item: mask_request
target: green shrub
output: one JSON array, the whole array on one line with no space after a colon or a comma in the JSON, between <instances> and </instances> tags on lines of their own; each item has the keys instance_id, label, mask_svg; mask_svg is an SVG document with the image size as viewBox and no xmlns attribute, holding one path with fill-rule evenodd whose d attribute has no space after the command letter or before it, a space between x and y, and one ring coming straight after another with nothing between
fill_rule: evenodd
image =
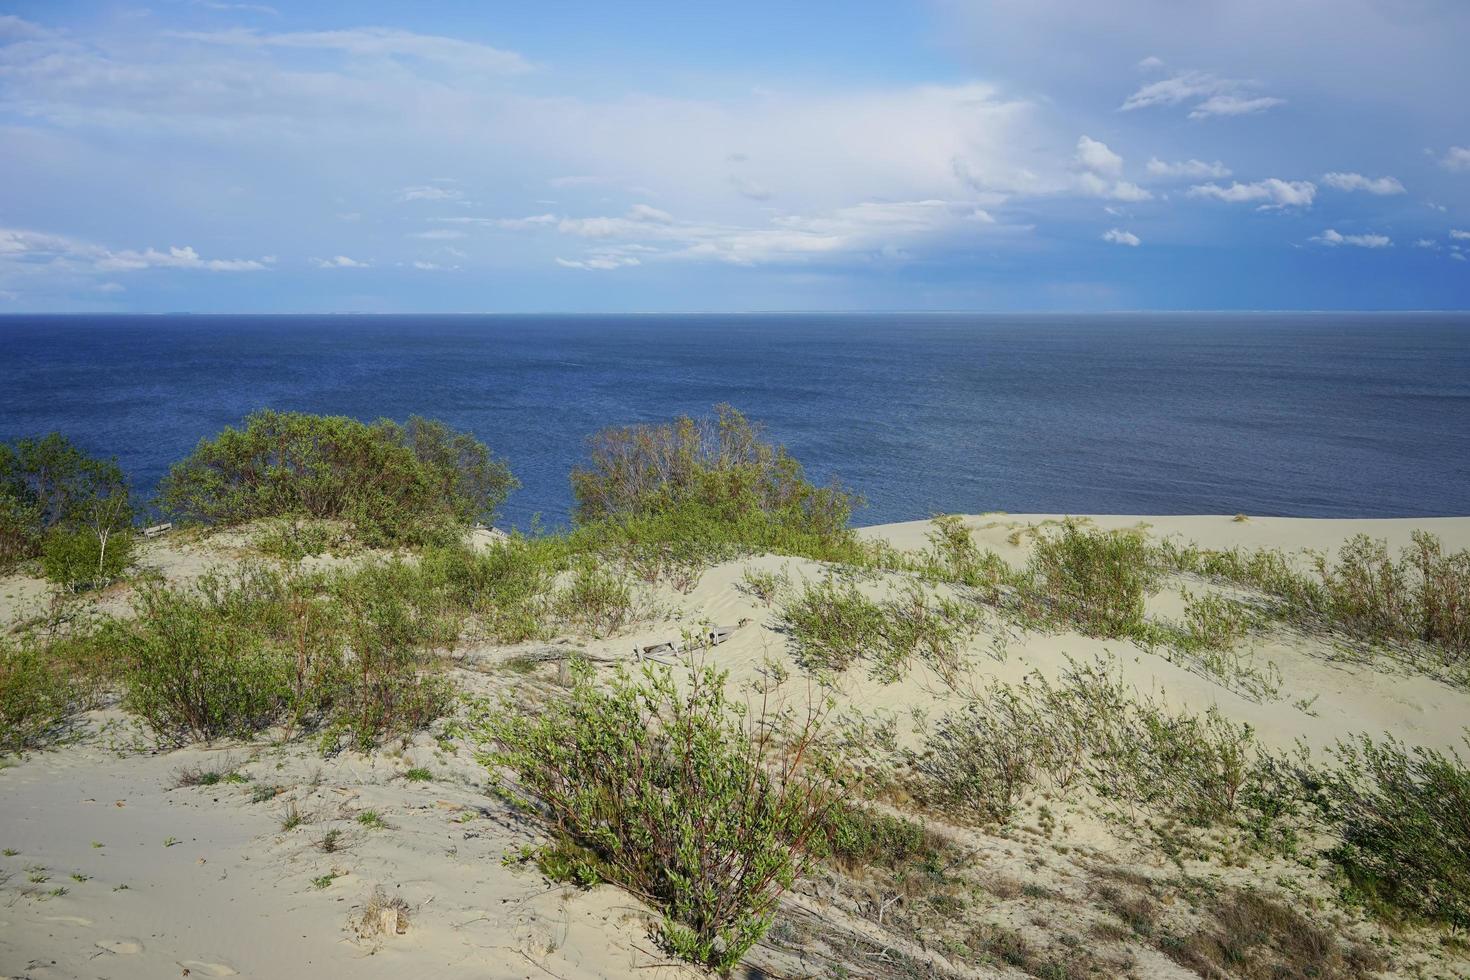
<instances>
[{"instance_id":1,"label":"green shrub","mask_svg":"<svg viewBox=\"0 0 1470 980\"><path fill-rule=\"evenodd\" d=\"M845 671L853 662L877 650L883 639L883 609L879 604L862 593L854 583L830 575L814 583L809 583L780 611L780 624L794 642L798 662L809 670Z\"/></svg>"},{"instance_id":2,"label":"green shrub","mask_svg":"<svg viewBox=\"0 0 1470 980\"><path fill-rule=\"evenodd\" d=\"M120 636L124 669L124 708L141 716L160 741L178 744L193 739L208 741L225 736L248 737L275 722L285 711L291 690L292 664L284 653L269 646L255 624L243 617L231 617L204 593L148 586L135 599L137 622Z\"/></svg>"},{"instance_id":3,"label":"green shrub","mask_svg":"<svg viewBox=\"0 0 1470 980\"><path fill-rule=\"evenodd\" d=\"M1312 557L1315 575L1297 571L1280 552L1204 551L1167 542L1155 549L1155 558L1166 567L1221 579L1258 589L1273 600L1271 611L1277 616L1304 626L1329 629L1368 643L1402 645L1424 644L1449 669L1450 679L1470 683L1470 549L1446 555L1438 537L1416 530L1412 543L1395 561L1385 543L1360 535L1349 540L1332 560L1323 554Z\"/></svg>"},{"instance_id":4,"label":"green shrub","mask_svg":"<svg viewBox=\"0 0 1470 980\"><path fill-rule=\"evenodd\" d=\"M45 577L52 582L74 591L90 585L106 583L120 576L130 563L133 539L131 531L110 534L104 539L89 529L56 528L46 535L42 548L42 567Z\"/></svg>"},{"instance_id":5,"label":"green shrub","mask_svg":"<svg viewBox=\"0 0 1470 980\"><path fill-rule=\"evenodd\" d=\"M570 582L555 596L555 607L562 621L593 636L604 637L618 633L630 623L635 615L633 591L628 582L615 573L605 568L594 558L583 556L573 566Z\"/></svg>"},{"instance_id":6,"label":"green shrub","mask_svg":"<svg viewBox=\"0 0 1470 980\"><path fill-rule=\"evenodd\" d=\"M384 419L369 425L347 417L261 411L248 416L242 429L227 428L212 440L202 440L191 455L174 466L159 486L161 506L179 518L215 525L235 525L262 518L289 517L344 521L364 543L372 545L415 544L446 540L476 520L489 520L516 484L507 467L471 436L415 416L405 426Z\"/></svg>"},{"instance_id":7,"label":"green shrub","mask_svg":"<svg viewBox=\"0 0 1470 980\"><path fill-rule=\"evenodd\" d=\"M744 708L725 699L725 676L711 670L694 671L687 684L677 683L672 671L648 666L638 678L620 670L606 689L594 684L583 667L569 696L534 714L510 702L481 722L484 738L494 746L490 764L513 770L522 787L558 830L595 855L597 873L664 910L663 940L676 955L723 970L729 970L767 930L780 892L789 887L806 862L806 849L823 823L827 787L790 764L770 769L765 761L773 739L768 718L746 718ZM797 736L796 759L815 733L809 728Z\"/></svg>"},{"instance_id":8,"label":"green shrub","mask_svg":"<svg viewBox=\"0 0 1470 980\"><path fill-rule=\"evenodd\" d=\"M38 746L61 727L73 707L74 693L70 678L46 653L43 647L31 642L15 643L0 636L0 753L13 753Z\"/></svg>"},{"instance_id":9,"label":"green shrub","mask_svg":"<svg viewBox=\"0 0 1470 980\"><path fill-rule=\"evenodd\" d=\"M1142 536L1132 532L1106 532L1085 529L1074 521L1066 520L1059 533L1038 536L1029 566L1032 589L1049 614L1072 624L1090 636L1123 637L1137 635L1144 627L1144 598L1157 581L1150 550Z\"/></svg>"},{"instance_id":10,"label":"green shrub","mask_svg":"<svg viewBox=\"0 0 1470 980\"><path fill-rule=\"evenodd\" d=\"M831 576L807 585L780 609L780 624L794 642L797 660L808 670L844 671L860 658L872 660L872 675L886 684L902 679L913 656L919 656L948 680L956 677L962 666L961 644L974 632L978 621L975 608L941 597L930 596L915 583L895 597L879 602L865 596L853 582Z\"/></svg>"},{"instance_id":11,"label":"green shrub","mask_svg":"<svg viewBox=\"0 0 1470 980\"><path fill-rule=\"evenodd\" d=\"M993 601L998 598L1001 586L1017 584L1017 578L998 555L977 545L962 518L952 515L937 515L932 519L933 529L926 535L930 546L921 557L917 570L930 579L964 585L980 591L984 597Z\"/></svg>"},{"instance_id":12,"label":"green shrub","mask_svg":"<svg viewBox=\"0 0 1470 980\"><path fill-rule=\"evenodd\" d=\"M128 535L134 515L127 479L115 462L88 457L58 432L41 438L17 440L13 445L0 443L0 571L41 554L49 539L60 534L66 539L50 545L48 550L65 551L71 557L52 565L68 567L74 577L65 580L48 576L69 586L106 578L108 570L117 567L109 554L118 538ZM96 571L88 580L75 575L83 552L77 539L85 532L96 538L93 564Z\"/></svg>"},{"instance_id":13,"label":"green shrub","mask_svg":"<svg viewBox=\"0 0 1470 980\"><path fill-rule=\"evenodd\" d=\"M1072 663L1057 684L1035 675L1019 686L999 684L938 720L919 751L907 754L916 794L935 806L1000 822L1010 819L1024 790L1041 782L1061 790L1082 777L1105 797L1164 813L1192 824L1207 825L1234 818L1246 787L1263 778L1256 740L1250 725L1236 725L1212 709L1203 715L1171 713L1126 685L1102 666Z\"/></svg>"},{"instance_id":14,"label":"green shrub","mask_svg":"<svg viewBox=\"0 0 1470 980\"><path fill-rule=\"evenodd\" d=\"M486 637L501 643L515 643L546 636L549 630L557 575L568 563L565 539L552 535L530 537L514 534L478 552L464 546L430 549L423 554L420 565L426 578L443 583L450 600L466 610Z\"/></svg>"},{"instance_id":15,"label":"green shrub","mask_svg":"<svg viewBox=\"0 0 1470 980\"><path fill-rule=\"evenodd\" d=\"M1351 893L1390 918L1437 920L1464 929L1470 928L1470 771L1457 753L1444 754L1418 745L1411 749L1388 737L1379 743L1364 735L1357 743L1340 744L1337 752L1343 768L1324 774L1326 792L1342 841L1330 854L1345 875Z\"/></svg>"},{"instance_id":16,"label":"green shrub","mask_svg":"<svg viewBox=\"0 0 1470 980\"><path fill-rule=\"evenodd\" d=\"M858 500L838 486L818 488L805 479L800 464L781 448L762 439L762 430L730 406L720 405L714 419L694 420L686 416L664 425L606 429L590 438L589 463L571 472L578 525L603 529L592 534L640 545L682 543L682 547L722 552L772 551L827 559L858 551L847 522Z\"/></svg>"}]
</instances>

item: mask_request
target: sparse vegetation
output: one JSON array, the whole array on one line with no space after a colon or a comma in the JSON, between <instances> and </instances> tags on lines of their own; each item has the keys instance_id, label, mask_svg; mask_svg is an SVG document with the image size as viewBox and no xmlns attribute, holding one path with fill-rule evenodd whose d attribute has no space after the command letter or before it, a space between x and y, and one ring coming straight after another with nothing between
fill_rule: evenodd
<instances>
[{"instance_id":1,"label":"sparse vegetation","mask_svg":"<svg viewBox=\"0 0 1470 980\"><path fill-rule=\"evenodd\" d=\"M676 955L727 971L768 928L779 892L789 887L806 862L806 848L823 824L825 785L798 763L815 732L815 717L793 735L796 747L782 762L767 763L776 746L769 717L749 718L727 696L723 676L711 670L695 670L686 684L676 683L672 670L649 667L639 676L619 672L605 689L583 675L567 697L532 715L511 703L483 717L482 736L493 745L492 764L513 771L529 805L543 812L556 830L596 856L598 873L664 910L663 940Z\"/></svg>"},{"instance_id":2,"label":"sparse vegetation","mask_svg":"<svg viewBox=\"0 0 1470 980\"><path fill-rule=\"evenodd\" d=\"M1470 929L1470 772L1462 757L1417 746L1410 748L1392 739L1375 740L1366 736L1338 747L1339 766L1323 774L1329 809L1342 841L1329 855L1343 872L1349 893L1385 917L1438 921L1462 929Z\"/></svg>"},{"instance_id":3,"label":"sparse vegetation","mask_svg":"<svg viewBox=\"0 0 1470 980\"><path fill-rule=\"evenodd\" d=\"M1037 536L1029 570L1032 600L1039 602L1047 613L1077 627L1087 635L1118 638L1140 635L1144 628L1144 598L1158 581L1148 546L1140 534L1133 532L1105 532L1086 528L1069 519L1063 523L1058 533Z\"/></svg>"},{"instance_id":4,"label":"sparse vegetation","mask_svg":"<svg viewBox=\"0 0 1470 980\"><path fill-rule=\"evenodd\" d=\"M675 567L759 550L833 560L860 552L847 523L858 499L836 485L819 488L807 481L799 463L782 448L766 441L761 428L727 405L720 405L713 419L680 418L669 424L607 429L590 438L588 464L573 470L571 477L580 537L599 553L622 551L631 564L670 562Z\"/></svg>"},{"instance_id":5,"label":"sparse vegetation","mask_svg":"<svg viewBox=\"0 0 1470 980\"><path fill-rule=\"evenodd\" d=\"M385 419L369 424L345 417L261 411L246 417L242 429L227 428L212 440L202 440L191 455L174 466L159 487L162 508L179 518L226 527L264 518L304 518L341 521L366 545L417 544L450 540L456 531L480 520L488 521L516 483L506 466L470 435L452 430L440 422L415 417L402 425Z\"/></svg>"},{"instance_id":6,"label":"sparse vegetation","mask_svg":"<svg viewBox=\"0 0 1470 980\"><path fill-rule=\"evenodd\" d=\"M18 562L39 556L47 579L72 590L114 579L128 564L134 511L125 475L115 462L89 457L58 432L41 438L21 439L12 444L0 443L0 572L6 572Z\"/></svg>"}]
</instances>

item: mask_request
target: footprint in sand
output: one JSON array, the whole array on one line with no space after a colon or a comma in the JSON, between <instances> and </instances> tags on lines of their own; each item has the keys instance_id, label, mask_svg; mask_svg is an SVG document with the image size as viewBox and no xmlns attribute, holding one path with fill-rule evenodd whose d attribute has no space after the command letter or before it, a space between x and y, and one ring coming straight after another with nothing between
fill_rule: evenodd
<instances>
[{"instance_id":1,"label":"footprint in sand","mask_svg":"<svg viewBox=\"0 0 1470 980\"><path fill-rule=\"evenodd\" d=\"M238 971L226 964L189 960L191 961L179 961L178 965L188 971L190 975L195 975L209 977L224 977L238 975Z\"/></svg>"},{"instance_id":2,"label":"footprint in sand","mask_svg":"<svg viewBox=\"0 0 1470 980\"><path fill-rule=\"evenodd\" d=\"M102 949L120 955L132 955L142 953L145 946L139 941L132 938L120 938L100 941L95 944Z\"/></svg>"},{"instance_id":3,"label":"footprint in sand","mask_svg":"<svg viewBox=\"0 0 1470 980\"><path fill-rule=\"evenodd\" d=\"M83 927L89 927L95 925L92 920L83 917L62 915L60 916L45 916L46 921Z\"/></svg>"}]
</instances>

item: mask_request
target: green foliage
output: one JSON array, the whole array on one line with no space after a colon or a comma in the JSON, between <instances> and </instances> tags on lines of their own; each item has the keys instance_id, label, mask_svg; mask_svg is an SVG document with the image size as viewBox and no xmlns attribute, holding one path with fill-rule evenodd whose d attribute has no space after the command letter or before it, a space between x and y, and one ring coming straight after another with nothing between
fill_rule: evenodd
<instances>
[{"instance_id":1,"label":"green foliage","mask_svg":"<svg viewBox=\"0 0 1470 980\"><path fill-rule=\"evenodd\" d=\"M120 576L130 563L133 539L130 529L114 533L103 539L91 530L58 528L47 534L42 547L42 569L47 580L75 591L91 585L108 582Z\"/></svg>"},{"instance_id":2,"label":"green foliage","mask_svg":"<svg viewBox=\"0 0 1470 980\"><path fill-rule=\"evenodd\" d=\"M526 537L516 533L478 552L462 546L427 550L419 563L425 581L442 585L450 601L465 609L483 635L500 643L516 643L548 635L557 575L568 565L568 549L564 538L552 535Z\"/></svg>"},{"instance_id":3,"label":"green foliage","mask_svg":"<svg viewBox=\"0 0 1470 980\"><path fill-rule=\"evenodd\" d=\"M1066 520L1059 533L1038 536L1028 569L1034 594L1050 614L1074 625L1089 636L1122 637L1138 635L1144 628L1144 597L1154 586L1157 578L1148 546L1141 535L1131 532L1105 532L1086 529L1073 520Z\"/></svg>"},{"instance_id":4,"label":"green foliage","mask_svg":"<svg viewBox=\"0 0 1470 980\"><path fill-rule=\"evenodd\" d=\"M124 557L120 564L111 553L118 538L126 537L134 517L126 478L115 462L89 457L58 432L41 438L17 440L14 444L0 444L0 571L46 551L48 578L68 586L107 579L125 566L126 543L117 546ZM80 538L86 533L95 538L90 572L86 571L86 550Z\"/></svg>"},{"instance_id":5,"label":"green foliage","mask_svg":"<svg viewBox=\"0 0 1470 980\"><path fill-rule=\"evenodd\" d=\"M120 653L125 662L123 707L141 716L160 740L178 744L190 739L209 741L224 736L247 737L272 723L284 710L290 694L291 664L283 652L271 648L247 618L232 615L208 592L192 592L145 585L134 602L139 621L121 635Z\"/></svg>"},{"instance_id":6,"label":"green foliage","mask_svg":"<svg viewBox=\"0 0 1470 980\"><path fill-rule=\"evenodd\" d=\"M227 428L212 440L202 440L191 455L173 467L160 485L160 503L177 517L225 527L263 518L286 517L344 521L361 541L369 545L419 544L450 539L456 530L479 520L489 520L516 484L507 467L469 434L455 432L441 423L414 417L405 426L385 419L369 425L347 417L261 411L248 416L242 429Z\"/></svg>"},{"instance_id":7,"label":"green foliage","mask_svg":"<svg viewBox=\"0 0 1470 980\"><path fill-rule=\"evenodd\" d=\"M1432 654L1453 681L1470 684L1470 550L1446 554L1438 537L1416 530L1412 543L1395 561L1385 543L1360 535L1345 543L1333 561L1323 554L1311 557L1315 575L1296 570L1280 552L1204 551L1167 542L1156 549L1155 557L1167 567L1233 582L1262 591L1269 599L1272 614L1304 627L1327 629L1370 644L1397 646Z\"/></svg>"},{"instance_id":8,"label":"green foliage","mask_svg":"<svg viewBox=\"0 0 1470 980\"><path fill-rule=\"evenodd\" d=\"M809 670L819 669L843 672L855 661L878 648L882 642L883 610L879 604L865 595L852 581L829 576L809 584L781 609L781 626L791 637L796 647L798 661Z\"/></svg>"},{"instance_id":9,"label":"green foliage","mask_svg":"<svg viewBox=\"0 0 1470 980\"><path fill-rule=\"evenodd\" d=\"M788 888L805 863L805 849L823 822L824 786L792 762L769 768L765 759L773 747L770 719L748 719L742 706L726 700L724 676L711 670L694 671L686 684L677 683L672 671L648 666L639 677L620 670L607 689L594 684L583 667L569 696L535 715L509 702L481 722L483 737L495 746L489 763L513 770L521 786L562 833L595 856L598 873L665 911L664 941L677 955L727 972L768 929L780 890ZM795 760L815 733L810 723L796 738Z\"/></svg>"},{"instance_id":10,"label":"green foliage","mask_svg":"<svg viewBox=\"0 0 1470 980\"><path fill-rule=\"evenodd\" d=\"M998 684L957 711L940 717L921 749L908 757L917 795L937 806L999 822L1009 821L1023 791L1039 782L1061 790L1082 778L1104 797L1132 806L1143 806L1199 826L1232 819L1239 809L1242 791L1261 776L1258 747L1250 725L1236 725L1212 709L1203 715L1170 712L1125 685L1102 666L1072 663L1057 684L1035 675L1019 686Z\"/></svg>"},{"instance_id":11,"label":"green foliage","mask_svg":"<svg viewBox=\"0 0 1470 980\"><path fill-rule=\"evenodd\" d=\"M857 659L871 659L873 676L887 684L902 678L916 654L947 678L955 678L961 667L961 645L974 631L978 616L973 607L928 594L916 584L881 602L868 598L853 582L829 576L806 586L780 609L781 627L792 637L798 661L809 670L845 671Z\"/></svg>"},{"instance_id":12,"label":"green foliage","mask_svg":"<svg viewBox=\"0 0 1470 980\"><path fill-rule=\"evenodd\" d=\"M0 753L19 752L42 744L61 727L73 708L76 695L71 678L38 645L24 640L18 643L0 636Z\"/></svg>"},{"instance_id":13,"label":"green foliage","mask_svg":"<svg viewBox=\"0 0 1470 980\"><path fill-rule=\"evenodd\" d=\"M556 597L556 609L562 620L592 636L605 637L619 633L634 617L634 601L631 587L622 577L606 569L592 557L581 557L574 564L570 581Z\"/></svg>"},{"instance_id":14,"label":"green foliage","mask_svg":"<svg viewBox=\"0 0 1470 980\"><path fill-rule=\"evenodd\" d=\"M419 572L401 561L389 561L334 575L285 574L261 567L247 567L234 576L208 575L190 587L146 586L135 599L135 620L117 627L116 647L122 656L123 707L140 715L162 742L250 736L276 723L324 729L324 744L331 748L344 733L353 745L364 749L387 735L416 730L444 713L452 696L447 682L428 671L428 652L458 636L458 620L440 592L423 586Z\"/></svg>"},{"instance_id":15,"label":"green foliage","mask_svg":"<svg viewBox=\"0 0 1470 980\"><path fill-rule=\"evenodd\" d=\"M631 560L647 568L670 562L676 568L717 555L766 551L829 559L858 552L847 522L858 500L838 486L818 488L805 479L800 464L780 447L763 440L761 428L727 405L720 405L713 420L682 417L669 424L607 429L591 437L588 464L571 472L577 519L585 537L624 544Z\"/></svg>"},{"instance_id":16,"label":"green foliage","mask_svg":"<svg viewBox=\"0 0 1470 980\"><path fill-rule=\"evenodd\" d=\"M1342 840L1330 855L1344 873L1351 893L1388 917L1439 921L1463 929L1470 928L1470 771L1457 753L1444 754L1418 745L1411 749L1388 737L1379 743L1364 735L1358 742L1341 744L1337 752L1343 767L1325 774L1325 791Z\"/></svg>"}]
</instances>

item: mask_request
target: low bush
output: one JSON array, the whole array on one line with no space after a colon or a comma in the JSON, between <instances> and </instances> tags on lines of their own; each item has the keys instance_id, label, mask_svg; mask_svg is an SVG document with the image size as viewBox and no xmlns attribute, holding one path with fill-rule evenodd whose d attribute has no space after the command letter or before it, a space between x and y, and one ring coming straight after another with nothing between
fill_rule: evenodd
<instances>
[{"instance_id":1,"label":"low bush","mask_svg":"<svg viewBox=\"0 0 1470 980\"><path fill-rule=\"evenodd\" d=\"M0 636L0 753L14 753L39 746L61 728L74 706L75 694L71 680L42 649L30 642L13 642Z\"/></svg>"},{"instance_id":2,"label":"low bush","mask_svg":"<svg viewBox=\"0 0 1470 980\"><path fill-rule=\"evenodd\" d=\"M138 622L120 634L125 708L141 717L161 741L180 744L191 739L206 741L225 736L248 737L276 721L285 710L291 692L292 664L282 651L272 648L250 620L231 616L206 594L149 586L141 590L135 602Z\"/></svg>"},{"instance_id":3,"label":"low bush","mask_svg":"<svg viewBox=\"0 0 1470 980\"><path fill-rule=\"evenodd\" d=\"M208 575L189 587L145 586L135 600L135 619L118 625L113 643L120 656L124 708L139 714L162 743L230 737L247 738L271 726L284 723L288 735L300 728L322 731L324 748L334 748L345 735L353 746L365 749L385 737L419 729L448 710L450 686L433 672L432 651L458 636L458 611L409 564L390 560L336 575L287 574L249 565L233 576Z\"/></svg>"},{"instance_id":4,"label":"low bush","mask_svg":"<svg viewBox=\"0 0 1470 980\"><path fill-rule=\"evenodd\" d=\"M1129 532L1108 532L1086 529L1073 520L1064 521L1059 533L1039 535L1028 567L1031 597L1041 604L1046 613L1076 626L1088 636L1115 637L1137 636L1145 628L1144 603L1146 594L1155 586L1157 576L1148 545L1140 534Z\"/></svg>"},{"instance_id":5,"label":"low bush","mask_svg":"<svg viewBox=\"0 0 1470 980\"><path fill-rule=\"evenodd\" d=\"M670 950L682 957L727 972L768 929L780 892L791 885L808 860L807 849L824 823L828 786L797 762L815 733L811 724L793 735L797 747L778 765L769 761L776 747L770 718L752 718L725 697L725 676L711 670L694 671L686 683L677 682L671 670L648 667L638 677L620 671L606 688L596 685L583 668L569 696L535 713L509 702L480 721L482 735L493 747L489 763L514 771L520 787L558 830L595 856L595 872L664 911L663 939Z\"/></svg>"},{"instance_id":6,"label":"low bush","mask_svg":"<svg viewBox=\"0 0 1470 980\"><path fill-rule=\"evenodd\" d=\"M44 569L49 579L71 588L112 578L126 566L128 537L134 514L126 478L115 462L89 457L58 432L39 439L19 439L13 444L0 443L0 572L20 561L45 554Z\"/></svg>"},{"instance_id":7,"label":"low bush","mask_svg":"<svg viewBox=\"0 0 1470 980\"><path fill-rule=\"evenodd\" d=\"M766 441L760 428L730 406L720 405L713 419L680 418L669 424L606 429L590 438L588 464L571 472L576 522L593 536L622 541L645 548L658 544L700 549L711 555L768 551L832 560L860 551L847 524L858 499L837 486L817 488L805 478L800 464L781 447Z\"/></svg>"},{"instance_id":8,"label":"low bush","mask_svg":"<svg viewBox=\"0 0 1470 980\"><path fill-rule=\"evenodd\" d=\"M1458 753L1445 754L1423 747L1409 748L1392 739L1377 741L1365 736L1354 743L1340 744L1337 753L1342 767L1322 774L1331 813L1342 839L1330 855L1345 875L1349 893L1387 917L1437 921L1470 930L1470 771Z\"/></svg>"},{"instance_id":9,"label":"low bush","mask_svg":"<svg viewBox=\"0 0 1470 980\"><path fill-rule=\"evenodd\" d=\"M1154 551L1156 560L1168 567L1255 588L1271 599L1270 611L1277 617L1308 627L1329 629L1367 643L1416 646L1431 652L1448 671L1450 679L1470 684L1470 549L1447 554L1437 537L1417 530L1410 545L1394 560L1385 543L1360 535L1345 544L1334 559L1318 554L1310 559L1315 574L1299 571L1279 552L1206 551L1166 542Z\"/></svg>"},{"instance_id":10,"label":"low bush","mask_svg":"<svg viewBox=\"0 0 1470 980\"><path fill-rule=\"evenodd\" d=\"M463 546L428 550L419 564L426 579L444 584L450 600L465 609L483 635L500 643L516 643L545 636L550 628L553 609L553 593L559 574L570 561L565 540L558 536L525 537L516 533L478 552Z\"/></svg>"},{"instance_id":11,"label":"low bush","mask_svg":"<svg viewBox=\"0 0 1470 980\"><path fill-rule=\"evenodd\" d=\"M625 579L590 556L582 556L574 564L569 582L555 595L555 609L562 622L591 636L604 637L615 635L631 623L635 616L635 603L633 589Z\"/></svg>"},{"instance_id":12,"label":"low bush","mask_svg":"<svg viewBox=\"0 0 1470 980\"><path fill-rule=\"evenodd\" d=\"M469 434L452 431L442 423L414 417L403 425L384 419L369 425L347 417L261 411L247 417L242 429L227 428L212 440L202 440L191 455L175 465L160 484L159 500L165 510L181 519L226 526L277 517L343 521L363 543L371 545L420 544L453 539L457 531L479 520L489 521L516 483L507 467Z\"/></svg>"},{"instance_id":13,"label":"low bush","mask_svg":"<svg viewBox=\"0 0 1470 980\"><path fill-rule=\"evenodd\" d=\"M47 535L42 546L42 568L46 579L75 592L88 586L106 583L119 577L131 562L133 537L129 529L114 533L104 540L90 529L71 529L57 528Z\"/></svg>"},{"instance_id":14,"label":"low bush","mask_svg":"<svg viewBox=\"0 0 1470 980\"><path fill-rule=\"evenodd\" d=\"M880 602L867 597L853 582L830 576L808 584L780 609L780 625L792 639L798 661L807 669L843 672L859 659L871 660L871 675L887 684L902 678L916 655L947 679L955 679L963 665L962 646L978 625L978 612L973 606L930 594L914 583L895 596Z\"/></svg>"},{"instance_id":15,"label":"low bush","mask_svg":"<svg viewBox=\"0 0 1470 980\"><path fill-rule=\"evenodd\" d=\"M828 575L814 583L809 583L780 610L780 624L793 640L798 661L808 670L845 671L852 663L877 650L883 641L883 610L879 603L868 597L852 582Z\"/></svg>"},{"instance_id":16,"label":"low bush","mask_svg":"<svg viewBox=\"0 0 1470 980\"><path fill-rule=\"evenodd\" d=\"M1105 666L1073 663L1056 684L1034 675L1020 686L998 684L959 710L940 717L919 751L907 753L916 795L937 807L1003 823L1010 819L1023 792L1037 783L1063 789L1082 777L1101 795L1129 806L1141 806L1200 826L1230 820L1239 812L1242 792L1262 775L1260 753L1251 727L1230 722L1213 709L1202 715L1171 713L1115 678Z\"/></svg>"}]
</instances>

